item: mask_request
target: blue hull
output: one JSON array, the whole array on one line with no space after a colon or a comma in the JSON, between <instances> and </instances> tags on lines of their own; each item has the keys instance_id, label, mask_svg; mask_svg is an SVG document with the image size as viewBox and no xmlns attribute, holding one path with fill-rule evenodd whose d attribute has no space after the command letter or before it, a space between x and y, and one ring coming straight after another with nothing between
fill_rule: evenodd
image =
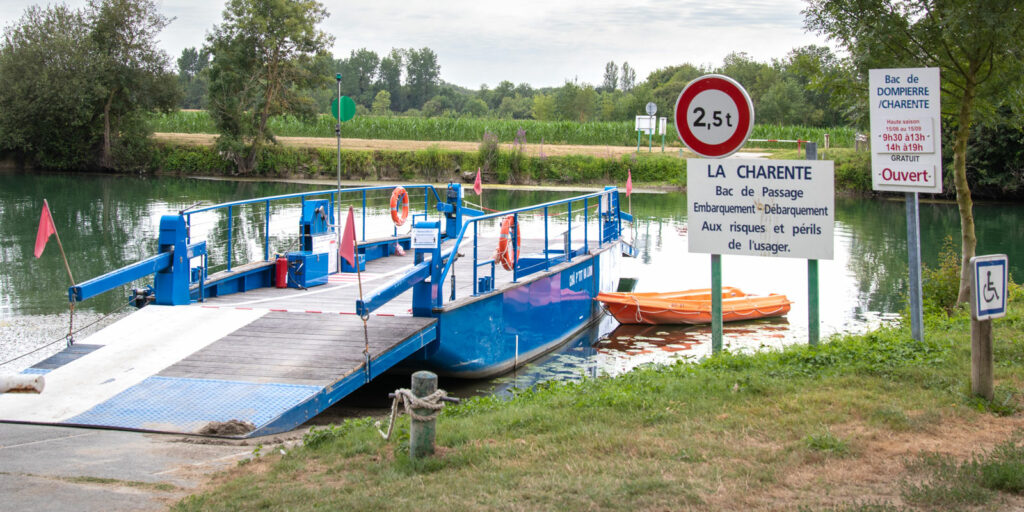
<instances>
[{"instance_id":1,"label":"blue hull","mask_svg":"<svg viewBox=\"0 0 1024 512\"><path fill-rule=\"evenodd\" d=\"M439 312L438 342L431 352L423 355L431 369L443 375L465 378L485 378L507 372L558 347L600 317L601 311L594 299L600 291L612 291L616 285L615 263L619 256L619 246L616 242L593 254L558 266L549 271L533 275L517 284L485 295L450 304Z\"/></svg>"}]
</instances>

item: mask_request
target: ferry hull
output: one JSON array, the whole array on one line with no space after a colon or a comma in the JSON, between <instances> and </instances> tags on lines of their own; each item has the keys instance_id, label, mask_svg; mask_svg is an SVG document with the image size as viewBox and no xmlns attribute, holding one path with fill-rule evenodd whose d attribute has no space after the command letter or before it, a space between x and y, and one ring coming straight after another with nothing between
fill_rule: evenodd
<instances>
[{"instance_id":1,"label":"ferry hull","mask_svg":"<svg viewBox=\"0 0 1024 512\"><path fill-rule=\"evenodd\" d=\"M501 374L551 351L600 318L602 312L593 299L601 292L613 290L617 283L616 264L620 256L617 242L592 255L563 264L538 277L524 279L521 284L445 308L439 313L438 342L433 352L424 356L431 369L443 375L464 378L485 378Z\"/></svg>"}]
</instances>

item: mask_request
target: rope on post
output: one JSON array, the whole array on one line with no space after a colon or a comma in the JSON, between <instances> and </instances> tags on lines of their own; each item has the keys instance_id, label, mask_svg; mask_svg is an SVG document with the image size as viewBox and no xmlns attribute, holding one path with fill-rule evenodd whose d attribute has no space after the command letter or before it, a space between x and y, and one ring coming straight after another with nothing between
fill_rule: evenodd
<instances>
[{"instance_id":1,"label":"rope on post","mask_svg":"<svg viewBox=\"0 0 1024 512\"><path fill-rule=\"evenodd\" d=\"M398 408L401 402L405 414L408 414L415 421L430 421L436 419L444 405L447 394L444 390L440 389L422 398L416 397L410 389L400 388L395 391L391 411L387 432L380 429L381 424L378 420L376 424L378 431L385 440L389 440L391 436L397 416L403 413ZM425 415L416 414L412 409L428 409L432 412Z\"/></svg>"}]
</instances>

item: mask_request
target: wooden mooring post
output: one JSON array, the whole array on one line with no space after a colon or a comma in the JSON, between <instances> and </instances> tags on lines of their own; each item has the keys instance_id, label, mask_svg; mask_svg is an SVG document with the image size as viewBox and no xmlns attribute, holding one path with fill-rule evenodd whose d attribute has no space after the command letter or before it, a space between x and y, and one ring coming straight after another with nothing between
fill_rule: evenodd
<instances>
[{"instance_id":1,"label":"wooden mooring post","mask_svg":"<svg viewBox=\"0 0 1024 512\"><path fill-rule=\"evenodd\" d=\"M431 416L431 419L424 421L419 420L414 417L411 418L410 433L410 457L416 458L433 455L435 450L436 422L434 416L435 410L423 408L414 408L413 413L420 416ZM434 393L438 388L438 378L436 374L426 371L417 371L412 376L411 390L414 396L421 399Z\"/></svg>"}]
</instances>

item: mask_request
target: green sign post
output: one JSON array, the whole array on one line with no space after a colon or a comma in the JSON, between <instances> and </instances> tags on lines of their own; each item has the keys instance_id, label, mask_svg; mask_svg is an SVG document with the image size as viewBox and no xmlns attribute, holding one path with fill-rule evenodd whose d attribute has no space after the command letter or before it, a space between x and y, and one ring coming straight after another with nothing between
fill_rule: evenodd
<instances>
[{"instance_id":1,"label":"green sign post","mask_svg":"<svg viewBox=\"0 0 1024 512\"><path fill-rule=\"evenodd\" d=\"M341 229L341 210L340 206L341 186L341 123L349 120L353 118L356 110L354 101L350 97L341 95L341 87L342 73L336 73L337 91L337 95L332 102L331 109L332 114L337 120L335 127L337 143L337 184L338 192L336 197L335 218L335 228L337 235L337 247L340 248L342 240ZM337 270L341 270L341 263L339 260Z\"/></svg>"},{"instance_id":2,"label":"green sign post","mask_svg":"<svg viewBox=\"0 0 1024 512\"><path fill-rule=\"evenodd\" d=\"M356 110L356 106L354 100L347 96L339 96L332 101L331 110L332 116L341 122L348 121L354 117Z\"/></svg>"}]
</instances>

